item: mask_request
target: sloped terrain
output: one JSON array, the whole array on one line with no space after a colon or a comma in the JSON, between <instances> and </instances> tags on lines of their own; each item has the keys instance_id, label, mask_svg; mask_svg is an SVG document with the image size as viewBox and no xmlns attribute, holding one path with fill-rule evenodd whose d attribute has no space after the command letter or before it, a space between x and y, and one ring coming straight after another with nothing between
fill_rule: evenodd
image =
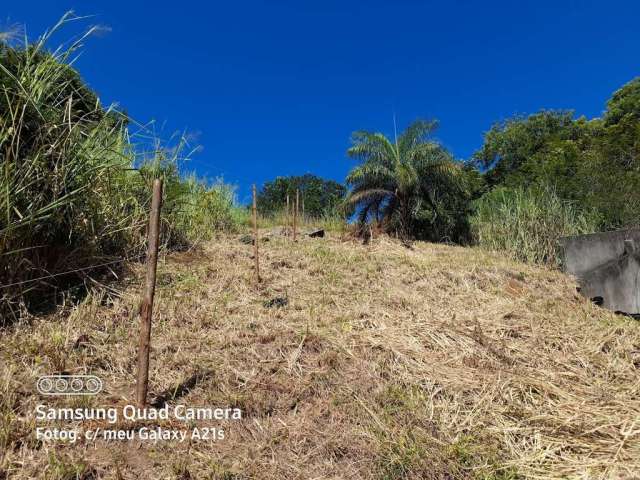
<instances>
[{"instance_id":1,"label":"sloped terrain","mask_svg":"<svg viewBox=\"0 0 640 480\"><path fill-rule=\"evenodd\" d=\"M411 250L393 239L379 238L366 245L333 237L294 242L280 237L261 244L262 284L255 285L251 246L225 236L194 251L169 255L161 260L152 335L151 392L172 404L231 406L242 408L244 419L212 424L225 427L226 439L213 442L114 442L42 443L35 440L34 405L43 402L34 389L37 376L56 372L93 373L105 381L105 391L92 399L48 401L52 405L120 406L133 401L138 323L136 312L143 279L143 266L133 264L115 291L89 296L82 303L46 318L34 319L0 333L0 478L347 479L504 478L632 478L640 469L640 324L595 307L576 294L574 281L558 272L520 264L480 250L416 242Z\"/></svg>"}]
</instances>

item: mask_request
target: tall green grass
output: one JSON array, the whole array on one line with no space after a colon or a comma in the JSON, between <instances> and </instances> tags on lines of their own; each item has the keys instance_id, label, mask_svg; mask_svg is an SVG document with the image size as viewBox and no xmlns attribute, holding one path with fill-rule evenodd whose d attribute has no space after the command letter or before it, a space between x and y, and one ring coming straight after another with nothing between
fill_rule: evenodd
<instances>
[{"instance_id":1,"label":"tall green grass","mask_svg":"<svg viewBox=\"0 0 640 480\"><path fill-rule=\"evenodd\" d=\"M558 240L561 236L594 232L598 229L599 221L596 215L585 212L572 203L559 198L551 187L544 186L526 189L522 188L509 189L505 188L498 188L484 195L475 203L475 211L471 218L472 231L478 244L485 248L506 253L515 259L525 262L557 266L559 261L558 250Z\"/></svg>"},{"instance_id":2,"label":"tall green grass","mask_svg":"<svg viewBox=\"0 0 640 480\"><path fill-rule=\"evenodd\" d=\"M137 258L144 253L151 183L157 176L165 179L165 201L163 211L163 243L165 247L182 246L212 235L215 230L233 228L233 190L220 182L211 185L193 176L182 178L178 165L183 156L185 142L180 140L169 149L156 141L144 141L144 147L130 137L128 118L111 107L104 107L96 96L84 83L72 65L83 40L92 34L92 29L72 43L53 51L46 50L52 35L75 17L67 13L56 26L33 43L12 44L0 37L0 325L13 318L56 289L93 278L95 266L125 258ZM73 269L73 274L59 275Z\"/></svg>"}]
</instances>

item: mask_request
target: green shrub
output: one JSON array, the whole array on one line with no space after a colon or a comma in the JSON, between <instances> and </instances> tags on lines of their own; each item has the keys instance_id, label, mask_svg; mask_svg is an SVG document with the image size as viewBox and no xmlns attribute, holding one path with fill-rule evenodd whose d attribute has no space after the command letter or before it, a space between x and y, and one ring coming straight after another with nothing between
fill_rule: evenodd
<instances>
[{"instance_id":1,"label":"green shrub","mask_svg":"<svg viewBox=\"0 0 640 480\"><path fill-rule=\"evenodd\" d=\"M157 177L165 178L165 199L162 213L164 246L173 247L211 236L213 231L231 227L233 222L233 190L219 181L211 186L193 176L183 180L177 167L185 144L181 139L177 146L161 148L153 139L152 154L142 151L150 144L139 145L132 142L128 130L129 119L112 108L105 108L69 64L82 39L65 49L48 52L45 46L51 35L73 17L68 13L54 28L34 43L11 45L0 41L0 324L19 315L17 305L30 305L58 288L64 288L98 272L94 267L123 258L137 258L144 253L152 180ZM59 275L73 269L74 275Z\"/></svg>"},{"instance_id":2,"label":"green shrub","mask_svg":"<svg viewBox=\"0 0 640 480\"><path fill-rule=\"evenodd\" d=\"M237 209L234 203L234 188L218 179L211 184L193 174L192 174L180 182L182 189L178 198L171 218L168 222L168 226L177 232L190 244L197 241L211 239L215 232L235 230L238 225Z\"/></svg>"},{"instance_id":3,"label":"green shrub","mask_svg":"<svg viewBox=\"0 0 640 480\"><path fill-rule=\"evenodd\" d=\"M475 211L471 218L471 223L476 242L481 246L489 249L508 253L512 258L526 262L557 266L558 262L557 248L559 238L568 235L587 233L597 230L599 221L596 215L582 211L575 205L559 198L552 188L544 186L539 186L526 189L520 188L495 188L475 202Z\"/></svg>"}]
</instances>

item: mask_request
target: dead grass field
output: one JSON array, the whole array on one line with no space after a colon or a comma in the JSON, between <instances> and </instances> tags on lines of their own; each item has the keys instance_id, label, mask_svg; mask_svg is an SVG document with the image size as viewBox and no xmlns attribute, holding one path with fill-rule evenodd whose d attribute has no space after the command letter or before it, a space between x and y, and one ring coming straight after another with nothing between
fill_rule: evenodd
<instances>
[{"instance_id":1,"label":"dead grass field","mask_svg":"<svg viewBox=\"0 0 640 480\"><path fill-rule=\"evenodd\" d=\"M135 264L116 287L121 294L95 294L48 317L32 319L0 333L0 479L171 479L390 479L640 478L640 323L601 310L577 295L573 281L560 273L520 264L480 250L421 243L410 249L384 237L367 245L331 238L302 240L296 244L280 237L261 244L263 283L257 288L252 277L252 246L226 236L196 251L168 255L160 264L152 334L151 393L164 393L170 403L242 407L243 421L223 423L227 438L216 442L157 443L42 443L35 440L34 405L45 402L34 392L37 376L56 372L93 373L105 381L105 392L92 399L46 401L51 405L119 406L133 402L138 322L136 315L143 275L143 266ZM275 296L288 299L286 306L265 306ZM176 388L192 377L198 381L190 390Z\"/></svg>"}]
</instances>

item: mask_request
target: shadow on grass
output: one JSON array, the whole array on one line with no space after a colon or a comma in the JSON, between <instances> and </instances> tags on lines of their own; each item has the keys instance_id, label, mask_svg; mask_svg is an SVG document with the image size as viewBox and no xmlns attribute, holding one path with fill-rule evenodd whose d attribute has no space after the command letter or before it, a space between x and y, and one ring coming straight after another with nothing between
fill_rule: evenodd
<instances>
[{"instance_id":1,"label":"shadow on grass","mask_svg":"<svg viewBox=\"0 0 640 480\"><path fill-rule=\"evenodd\" d=\"M201 371L198 371L176 386L166 390L161 393L151 402L151 406L155 408L161 408L165 406L167 402L180 398L186 395L199 383L213 377L213 370L205 370Z\"/></svg>"}]
</instances>

